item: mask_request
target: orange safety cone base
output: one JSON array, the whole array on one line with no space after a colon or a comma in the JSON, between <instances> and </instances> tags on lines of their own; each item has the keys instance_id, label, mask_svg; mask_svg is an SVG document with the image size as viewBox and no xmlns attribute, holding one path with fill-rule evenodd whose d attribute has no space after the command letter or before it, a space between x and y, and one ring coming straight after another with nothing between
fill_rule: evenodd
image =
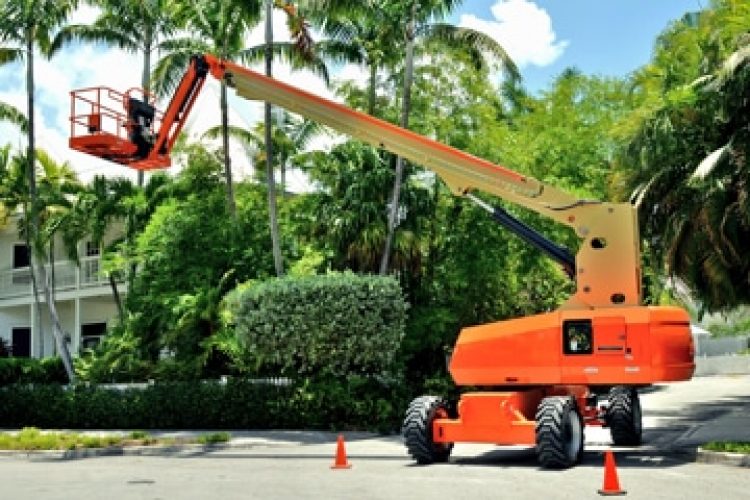
<instances>
[{"instance_id":1,"label":"orange safety cone base","mask_svg":"<svg viewBox=\"0 0 750 500\"><path fill-rule=\"evenodd\" d=\"M597 490L600 495L607 496L615 496L624 495L628 492L620 488L619 482L614 456L611 450L607 450L605 456L605 470L604 481L602 489Z\"/></svg>"},{"instance_id":2,"label":"orange safety cone base","mask_svg":"<svg viewBox=\"0 0 750 500\"><path fill-rule=\"evenodd\" d=\"M617 496L626 495L628 491L624 490L617 490L613 491L609 490L604 490L600 489L599 488L598 493L603 496Z\"/></svg>"},{"instance_id":3,"label":"orange safety cone base","mask_svg":"<svg viewBox=\"0 0 750 500\"><path fill-rule=\"evenodd\" d=\"M351 469L352 467L352 465L350 464L346 464L340 465L336 464L329 467L332 469Z\"/></svg>"},{"instance_id":4,"label":"orange safety cone base","mask_svg":"<svg viewBox=\"0 0 750 500\"><path fill-rule=\"evenodd\" d=\"M339 435L337 441L337 448L336 455L334 463L331 467L331 469L349 469L353 466L348 462L344 445L344 440L343 435Z\"/></svg>"}]
</instances>

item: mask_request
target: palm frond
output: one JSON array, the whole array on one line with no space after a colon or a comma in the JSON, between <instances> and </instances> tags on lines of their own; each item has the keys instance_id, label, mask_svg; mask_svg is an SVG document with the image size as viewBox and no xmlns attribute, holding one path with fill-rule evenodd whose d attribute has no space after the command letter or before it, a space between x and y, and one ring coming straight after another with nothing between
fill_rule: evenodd
<instances>
[{"instance_id":1,"label":"palm frond","mask_svg":"<svg viewBox=\"0 0 750 500\"><path fill-rule=\"evenodd\" d=\"M366 62L366 57L358 44L346 43L348 42L332 39L318 42L315 47L316 54L321 58L333 64L340 64L349 63L362 64Z\"/></svg>"},{"instance_id":2,"label":"palm frond","mask_svg":"<svg viewBox=\"0 0 750 500\"><path fill-rule=\"evenodd\" d=\"M203 51L197 50L197 46L187 46L172 51L158 61L151 75L150 88L156 95L162 97L171 95L174 91L182 78L188 66L193 55Z\"/></svg>"},{"instance_id":3,"label":"palm frond","mask_svg":"<svg viewBox=\"0 0 750 500\"><path fill-rule=\"evenodd\" d=\"M24 57L24 50L17 48L4 48L0 48L0 65L13 62L22 60Z\"/></svg>"},{"instance_id":4,"label":"palm frond","mask_svg":"<svg viewBox=\"0 0 750 500\"><path fill-rule=\"evenodd\" d=\"M492 37L476 30L464 27L458 27L450 24L440 23L423 25L418 34L427 41L434 41L465 50L473 56L474 62L478 67L483 67L485 63L483 57L478 57L480 53L490 55L500 62L506 74L513 80L521 80L521 75L515 63L500 44Z\"/></svg>"},{"instance_id":5,"label":"palm frond","mask_svg":"<svg viewBox=\"0 0 750 500\"><path fill-rule=\"evenodd\" d=\"M0 102L0 121L6 121L15 124L24 133L28 133L28 121L25 115L18 109L8 104Z\"/></svg>"},{"instance_id":6,"label":"palm frond","mask_svg":"<svg viewBox=\"0 0 750 500\"><path fill-rule=\"evenodd\" d=\"M54 55L64 46L72 42L80 42L99 43L115 47L130 52L134 52L140 49L140 40L136 37L134 32L130 37L127 32L120 30L107 27L92 25L69 25L60 30L56 35L50 44L49 51L50 55Z\"/></svg>"},{"instance_id":7,"label":"palm frond","mask_svg":"<svg viewBox=\"0 0 750 500\"><path fill-rule=\"evenodd\" d=\"M229 136L241 143L246 150L251 150L257 148L263 144L264 140L258 133L236 126L229 126L228 129ZM203 138L212 139L220 139L222 136L222 126L217 126L209 129L202 135Z\"/></svg>"},{"instance_id":8,"label":"palm frond","mask_svg":"<svg viewBox=\"0 0 750 500\"><path fill-rule=\"evenodd\" d=\"M272 53L274 58L287 63L295 70L307 69L317 76L321 77L329 86L330 80L328 70L324 60L317 55L309 59L301 57L295 44L291 42L275 42L272 46ZM247 65L263 62L265 55L265 45L259 45L241 51L238 55L238 59Z\"/></svg>"},{"instance_id":9,"label":"palm frond","mask_svg":"<svg viewBox=\"0 0 750 500\"><path fill-rule=\"evenodd\" d=\"M739 72L750 65L750 43L740 48L731 54L723 63L721 67L714 77L705 86L706 90L717 91L724 87L730 81L737 77Z\"/></svg>"}]
</instances>

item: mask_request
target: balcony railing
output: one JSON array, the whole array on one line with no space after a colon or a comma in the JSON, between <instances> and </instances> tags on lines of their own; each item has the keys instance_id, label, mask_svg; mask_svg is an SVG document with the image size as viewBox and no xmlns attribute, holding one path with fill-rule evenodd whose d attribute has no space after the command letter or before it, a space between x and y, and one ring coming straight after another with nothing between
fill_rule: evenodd
<instances>
[{"instance_id":1,"label":"balcony railing","mask_svg":"<svg viewBox=\"0 0 750 500\"><path fill-rule=\"evenodd\" d=\"M80 258L80 267L69 261L56 262L54 268L55 289L57 292L106 285L108 281L107 277L101 271L101 261L99 256L92 256ZM31 273L30 268L27 267L0 272L0 299L7 298L29 296L33 295ZM51 266L46 265L47 276L50 280L52 276Z\"/></svg>"}]
</instances>

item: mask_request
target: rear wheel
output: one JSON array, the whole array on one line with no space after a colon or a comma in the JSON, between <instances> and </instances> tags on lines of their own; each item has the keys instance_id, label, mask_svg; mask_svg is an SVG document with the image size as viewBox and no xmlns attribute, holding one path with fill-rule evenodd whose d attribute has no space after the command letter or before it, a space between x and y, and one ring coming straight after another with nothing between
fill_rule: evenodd
<instances>
[{"instance_id":1,"label":"rear wheel","mask_svg":"<svg viewBox=\"0 0 750 500\"><path fill-rule=\"evenodd\" d=\"M609 391L609 404L606 414L606 421L610 429L611 436L614 444L620 446L639 446L642 442L642 415L638 392L634 387L616 386Z\"/></svg>"},{"instance_id":2,"label":"rear wheel","mask_svg":"<svg viewBox=\"0 0 750 500\"><path fill-rule=\"evenodd\" d=\"M439 462L444 462L448 460L453 447L453 443L435 443L433 439L432 424L436 418L444 418L448 416L445 402L440 398L433 396L422 396L413 400L408 407L402 429L404 440L409 454L420 464L424 465Z\"/></svg>"},{"instance_id":3,"label":"rear wheel","mask_svg":"<svg viewBox=\"0 0 750 500\"><path fill-rule=\"evenodd\" d=\"M574 399L570 397L546 397L540 403L536 415L536 449L538 461L543 468L567 468L580 461L583 453L584 439L583 422Z\"/></svg>"}]
</instances>

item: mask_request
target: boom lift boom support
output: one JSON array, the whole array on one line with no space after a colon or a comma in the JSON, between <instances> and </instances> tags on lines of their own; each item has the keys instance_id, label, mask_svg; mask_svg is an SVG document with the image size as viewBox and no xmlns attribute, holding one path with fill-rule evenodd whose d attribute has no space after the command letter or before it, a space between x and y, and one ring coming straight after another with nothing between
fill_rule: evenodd
<instances>
[{"instance_id":1,"label":"boom lift boom support","mask_svg":"<svg viewBox=\"0 0 750 500\"><path fill-rule=\"evenodd\" d=\"M137 101L108 89L95 88L72 92L70 147L141 170L168 167L170 152L208 73L235 89L237 95L252 100L267 101L421 165L437 173L456 195L465 196L491 213L495 219L560 262L570 276L576 279L576 292L555 312L462 329L450 362L450 372L457 385L489 387L493 390L465 393L455 406L429 395L412 401L403 424L407 449L420 464L447 459L453 442L464 441L535 445L542 466L567 468L578 460L583 450L583 425L608 425L616 444L640 444L641 429L640 403L635 388L657 382L689 379L694 369L692 341L687 314L679 308L641 306L639 238L636 209L630 204L580 199L559 189L415 133L215 57L208 55L194 57L164 115L155 111L150 103ZM502 210L491 207L473 194L481 190L534 211L572 228L583 241L575 258ZM102 96L123 101L125 114L102 102ZM597 396L609 391L609 406L598 406ZM102 124L109 119L117 125L108 129Z\"/></svg>"}]
</instances>

